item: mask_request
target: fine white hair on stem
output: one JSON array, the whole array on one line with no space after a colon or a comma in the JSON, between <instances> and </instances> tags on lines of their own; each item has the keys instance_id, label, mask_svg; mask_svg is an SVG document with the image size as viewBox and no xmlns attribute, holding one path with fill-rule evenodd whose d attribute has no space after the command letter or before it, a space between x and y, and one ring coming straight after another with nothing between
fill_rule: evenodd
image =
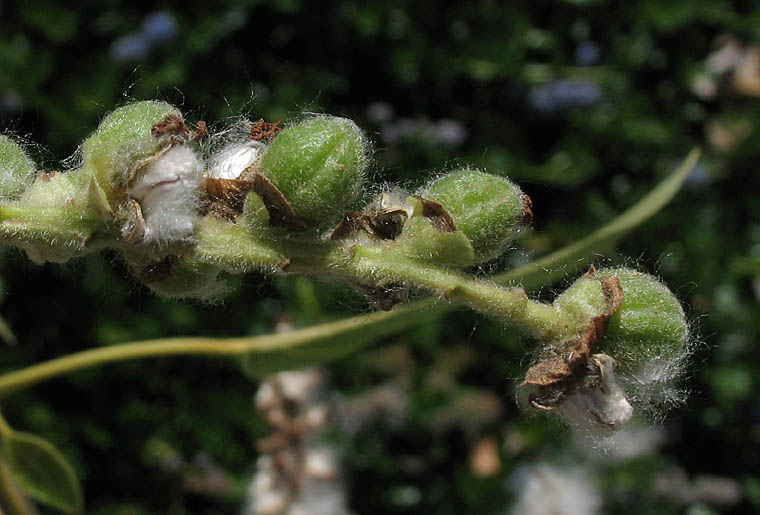
<instances>
[{"instance_id":1,"label":"fine white hair on stem","mask_svg":"<svg viewBox=\"0 0 760 515\"><path fill-rule=\"evenodd\" d=\"M140 204L145 228L142 241L146 243L163 243L186 239L192 236L195 221L197 217L198 191L203 169L201 162L194 151L188 145L173 145L141 169L128 188L128 195Z\"/></svg>"}]
</instances>

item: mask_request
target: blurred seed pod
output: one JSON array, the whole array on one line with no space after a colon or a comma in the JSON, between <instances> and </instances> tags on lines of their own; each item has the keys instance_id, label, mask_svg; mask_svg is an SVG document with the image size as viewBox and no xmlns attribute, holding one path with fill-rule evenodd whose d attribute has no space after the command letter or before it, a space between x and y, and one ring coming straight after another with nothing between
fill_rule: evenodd
<instances>
[{"instance_id":1,"label":"blurred seed pod","mask_svg":"<svg viewBox=\"0 0 760 515\"><path fill-rule=\"evenodd\" d=\"M629 376L637 376L647 369L681 361L688 352L689 327L685 314L679 301L669 288L653 276L628 268L616 268L597 271L598 278L614 277L619 280L623 290L624 297L619 309L609 319L604 337L600 343L600 349L616 358L619 373Z\"/></svg>"}]
</instances>

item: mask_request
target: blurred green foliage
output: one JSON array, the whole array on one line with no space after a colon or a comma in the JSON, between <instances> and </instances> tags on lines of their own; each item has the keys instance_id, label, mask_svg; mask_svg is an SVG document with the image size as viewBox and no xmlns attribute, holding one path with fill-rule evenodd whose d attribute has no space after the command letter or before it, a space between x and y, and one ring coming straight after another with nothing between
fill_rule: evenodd
<instances>
[{"instance_id":1,"label":"blurred green foliage","mask_svg":"<svg viewBox=\"0 0 760 515\"><path fill-rule=\"evenodd\" d=\"M131 99L163 99L176 104L192 119L222 124L241 115L275 121L314 111L353 118L375 140L373 178L416 187L444 168L469 164L510 175L533 199L536 231L522 238L523 247L494 264L498 269L574 241L633 203L697 144L707 153L677 200L621 244L619 254L599 258L600 265L624 262L661 275L687 306L696 340L693 364L683 386L689 393L687 405L669 413L663 427L666 442L658 455L602 464L604 513L746 513L760 509L760 376L758 297L760 293L760 177L757 173L760 108L747 58L720 72L708 57L722 48L729 34L745 52L760 41L760 9L752 2L661 0L614 2L595 0L502 3L489 0L448 2L268 1L158 2L149 10L118 0L77 2L76 8L46 0L0 1L0 128L40 144L31 150L41 165L58 170L107 111ZM529 343L479 315L462 312L397 337L380 352L354 356L330 366L335 390L350 399L390 381L401 385L408 396L404 422L379 419L350 436L335 434L344 454L351 504L356 513L503 513L515 494L506 481L521 465L538 460L601 460L569 449L569 437L554 420L519 415L510 393L528 360ZM46 437L71 460L84 483L89 514L187 513L206 514L238 512L257 456L255 441L268 432L250 403L255 387L232 361L174 358L117 364L81 372L9 398L2 409L14 427ZM0 367L6 371L85 348L131 340L177 335L231 336L268 333L284 317L299 327L367 309L360 296L344 289L294 278L271 280L253 275L241 279L235 292L218 305L161 301L127 278L125 267L110 253L69 264L34 266L18 251L4 250L0 266L3 283L0 310L20 342L0 353ZM723 506L666 495L655 481L676 468L691 478L722 475L742 487L741 499ZM495 477L479 478L467 461L473 446L482 435L493 435L500 445L501 467ZM231 479L220 491L198 488L205 454ZM172 21L151 34L140 23L157 11ZM751 82L737 85L738 69Z\"/></svg>"}]
</instances>

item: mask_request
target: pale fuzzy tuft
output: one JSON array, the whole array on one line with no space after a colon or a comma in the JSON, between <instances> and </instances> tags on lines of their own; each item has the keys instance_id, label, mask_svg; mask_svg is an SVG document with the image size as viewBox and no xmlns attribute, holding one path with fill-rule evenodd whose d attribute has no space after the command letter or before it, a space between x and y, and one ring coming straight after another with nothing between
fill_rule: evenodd
<instances>
[{"instance_id":1,"label":"pale fuzzy tuft","mask_svg":"<svg viewBox=\"0 0 760 515\"><path fill-rule=\"evenodd\" d=\"M597 354L591 357L599 367L601 375L601 387L591 390L578 389L567 397L559 406L558 411L568 423L578 428L600 436L606 436L626 425L633 415L633 408L626 398L625 393L616 381L614 373L614 360L609 356L602 354Z\"/></svg>"},{"instance_id":2,"label":"pale fuzzy tuft","mask_svg":"<svg viewBox=\"0 0 760 515\"><path fill-rule=\"evenodd\" d=\"M190 147L183 145L175 145L144 167L128 189L129 196L139 202L145 223L144 243L163 243L186 239L192 236L197 215L198 191L203 170L202 165L196 154Z\"/></svg>"},{"instance_id":3,"label":"pale fuzzy tuft","mask_svg":"<svg viewBox=\"0 0 760 515\"><path fill-rule=\"evenodd\" d=\"M682 377L692 351L691 342L688 342L680 355L664 357L649 363L643 367L634 375L619 378L626 390L630 392L631 401L654 418L660 418L667 410L685 404L688 392L677 384L677 380Z\"/></svg>"},{"instance_id":4,"label":"pale fuzzy tuft","mask_svg":"<svg viewBox=\"0 0 760 515\"><path fill-rule=\"evenodd\" d=\"M661 426L653 426L643 423L629 423L626 427L603 438L596 437L578 432L574 432L574 443L586 455L602 463L610 463L610 461L624 461L641 457L656 455L666 439L666 434Z\"/></svg>"},{"instance_id":5,"label":"pale fuzzy tuft","mask_svg":"<svg viewBox=\"0 0 760 515\"><path fill-rule=\"evenodd\" d=\"M247 141L241 143L231 144L221 150L212 160L207 172L209 177L221 179L238 179L243 172L248 168L257 164L265 152L267 148L265 144L255 141Z\"/></svg>"},{"instance_id":6,"label":"pale fuzzy tuft","mask_svg":"<svg viewBox=\"0 0 760 515\"><path fill-rule=\"evenodd\" d=\"M584 469L580 468L563 469L549 464L539 464L532 466L523 466L518 468L510 479L511 485L515 491L519 492L519 496L510 513L514 515L594 515L600 513L601 504L601 496L597 487Z\"/></svg>"}]
</instances>

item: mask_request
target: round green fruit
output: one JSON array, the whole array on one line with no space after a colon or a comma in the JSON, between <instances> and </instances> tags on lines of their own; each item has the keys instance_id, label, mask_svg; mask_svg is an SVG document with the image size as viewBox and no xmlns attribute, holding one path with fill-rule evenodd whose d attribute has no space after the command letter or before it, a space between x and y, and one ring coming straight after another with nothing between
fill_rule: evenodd
<instances>
[{"instance_id":1,"label":"round green fruit","mask_svg":"<svg viewBox=\"0 0 760 515\"><path fill-rule=\"evenodd\" d=\"M617 362L619 371L623 374L634 374L645 368L650 368L657 364L677 361L685 355L689 332L687 320L681 305L669 288L650 275L626 268L604 269L597 272L597 277L606 277L613 276L619 279L623 292L623 301L609 319L605 334L599 347L601 351L613 357Z\"/></svg>"},{"instance_id":2,"label":"round green fruit","mask_svg":"<svg viewBox=\"0 0 760 515\"><path fill-rule=\"evenodd\" d=\"M475 254L476 262L482 262L496 257L503 252L509 243L515 236L526 217L526 212L529 208L526 198L518 186L507 179L473 169L467 168L450 173L432 183L419 193L424 198L441 204L452 217L457 230L462 231L470 241Z\"/></svg>"},{"instance_id":3,"label":"round green fruit","mask_svg":"<svg viewBox=\"0 0 760 515\"><path fill-rule=\"evenodd\" d=\"M285 128L273 141L261 161L261 172L272 182L288 201L297 217L308 225L319 228L325 228L335 223L356 199L363 183L367 156L367 143L361 131L350 119L325 116L315 117Z\"/></svg>"}]
</instances>

